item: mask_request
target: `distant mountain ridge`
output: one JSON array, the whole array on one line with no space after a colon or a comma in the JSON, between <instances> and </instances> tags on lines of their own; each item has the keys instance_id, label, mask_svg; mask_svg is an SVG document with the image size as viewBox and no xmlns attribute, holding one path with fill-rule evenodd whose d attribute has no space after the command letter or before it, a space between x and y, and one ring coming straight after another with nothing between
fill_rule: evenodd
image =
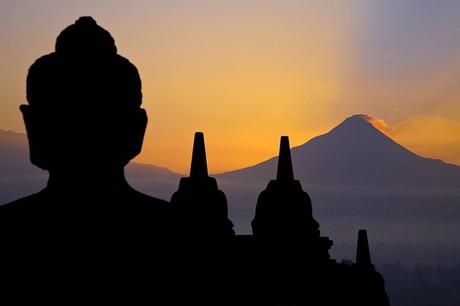
<instances>
[{"instance_id":1,"label":"distant mountain ridge","mask_svg":"<svg viewBox=\"0 0 460 306\"><path fill-rule=\"evenodd\" d=\"M373 118L368 115L360 114L349 117L327 133L313 138L305 143L291 149L293 158L295 177L305 183L314 185L387 186L410 188L458 188L460 180L460 166L446 163L439 159L424 158L408 150L383 133L376 127L372 123ZM0 130L0 177L30 175L46 175L43 171L30 164L28 153L27 136L22 133ZM255 165L214 175L228 181L266 181L272 178L276 169L277 158L276 156ZM148 164L130 163L126 170L131 177L141 179L151 176L160 179L177 179L180 175L166 168Z\"/></svg>"},{"instance_id":2,"label":"distant mountain ridge","mask_svg":"<svg viewBox=\"0 0 460 306\"><path fill-rule=\"evenodd\" d=\"M0 130L0 177L13 177L27 175L40 175L44 173L30 163L29 156L27 137L25 134L11 131L6 131Z\"/></svg>"}]
</instances>

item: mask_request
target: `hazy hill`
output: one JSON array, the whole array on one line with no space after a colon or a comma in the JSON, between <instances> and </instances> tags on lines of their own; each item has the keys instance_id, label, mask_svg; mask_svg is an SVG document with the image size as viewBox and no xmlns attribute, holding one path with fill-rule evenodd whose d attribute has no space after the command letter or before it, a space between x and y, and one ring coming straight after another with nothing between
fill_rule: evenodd
<instances>
[{"instance_id":1,"label":"hazy hill","mask_svg":"<svg viewBox=\"0 0 460 306\"><path fill-rule=\"evenodd\" d=\"M315 218L320 222L322 234L330 236L334 240L333 255L337 258L353 258L357 229L368 228L372 246L377 261L386 262L400 261L404 262L453 263L459 259L460 249L460 167L437 160L420 157L396 143L371 124L368 116L356 115L347 119L329 132L292 149L295 176L302 182L304 188L312 197ZM26 135L19 133L0 131L0 204L39 190L45 185L47 174L29 164ZM277 156L254 166L217 175L218 185L228 196L230 215L239 233L251 233L250 222L253 217L257 196L276 173ZM127 176L130 183L143 192L168 200L177 188L180 175L161 167L132 163L127 168ZM273 145L277 146L278 139L273 139Z\"/></svg>"}]
</instances>

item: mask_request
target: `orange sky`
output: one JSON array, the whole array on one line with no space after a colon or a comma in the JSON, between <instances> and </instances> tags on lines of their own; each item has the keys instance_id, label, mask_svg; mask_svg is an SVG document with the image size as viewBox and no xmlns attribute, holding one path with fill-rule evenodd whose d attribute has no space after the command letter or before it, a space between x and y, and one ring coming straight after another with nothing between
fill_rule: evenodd
<instances>
[{"instance_id":1,"label":"orange sky","mask_svg":"<svg viewBox=\"0 0 460 306\"><path fill-rule=\"evenodd\" d=\"M188 172L194 131L205 131L210 172L218 172L251 165L276 154L280 135L290 135L292 145L299 145L314 136L327 131L353 113L366 113L385 120L393 130L395 139L417 153L460 164L460 42L460 3L432 1L361 0L339 1L238 1L50 1L30 1L0 2L0 129L24 131L18 107L25 99L25 78L28 66L38 57L52 51L57 34L81 15L91 15L114 36L120 53L130 59L139 69L143 81L144 105L150 118L143 154L137 160L167 167L178 172Z\"/></svg>"}]
</instances>

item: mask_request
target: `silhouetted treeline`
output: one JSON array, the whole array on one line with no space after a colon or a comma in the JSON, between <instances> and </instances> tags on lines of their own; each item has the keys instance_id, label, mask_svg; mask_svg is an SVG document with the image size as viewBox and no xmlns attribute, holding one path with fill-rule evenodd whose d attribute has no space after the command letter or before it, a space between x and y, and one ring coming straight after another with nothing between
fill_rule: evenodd
<instances>
[{"instance_id":1,"label":"silhouetted treeline","mask_svg":"<svg viewBox=\"0 0 460 306\"><path fill-rule=\"evenodd\" d=\"M421 264L416 264L410 267L402 265L401 263L387 264L380 266L379 270L385 278L386 289L393 306L455 306L460 305L460 261L457 265L450 267L432 266Z\"/></svg>"}]
</instances>

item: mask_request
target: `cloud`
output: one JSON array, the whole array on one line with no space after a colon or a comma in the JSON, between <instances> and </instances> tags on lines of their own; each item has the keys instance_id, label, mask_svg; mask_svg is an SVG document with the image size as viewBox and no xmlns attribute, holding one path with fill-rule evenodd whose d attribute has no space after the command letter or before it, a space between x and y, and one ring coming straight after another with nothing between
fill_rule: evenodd
<instances>
[{"instance_id":1,"label":"cloud","mask_svg":"<svg viewBox=\"0 0 460 306\"><path fill-rule=\"evenodd\" d=\"M389 137L393 138L394 134L392 129L391 128L384 120L377 118L371 116L367 114L360 114L360 116L370 123L372 125L381 132Z\"/></svg>"},{"instance_id":2,"label":"cloud","mask_svg":"<svg viewBox=\"0 0 460 306\"><path fill-rule=\"evenodd\" d=\"M393 133L393 137L397 142L422 156L442 159L444 161L460 165L460 121L439 116L417 115L397 124L392 127Z\"/></svg>"}]
</instances>

